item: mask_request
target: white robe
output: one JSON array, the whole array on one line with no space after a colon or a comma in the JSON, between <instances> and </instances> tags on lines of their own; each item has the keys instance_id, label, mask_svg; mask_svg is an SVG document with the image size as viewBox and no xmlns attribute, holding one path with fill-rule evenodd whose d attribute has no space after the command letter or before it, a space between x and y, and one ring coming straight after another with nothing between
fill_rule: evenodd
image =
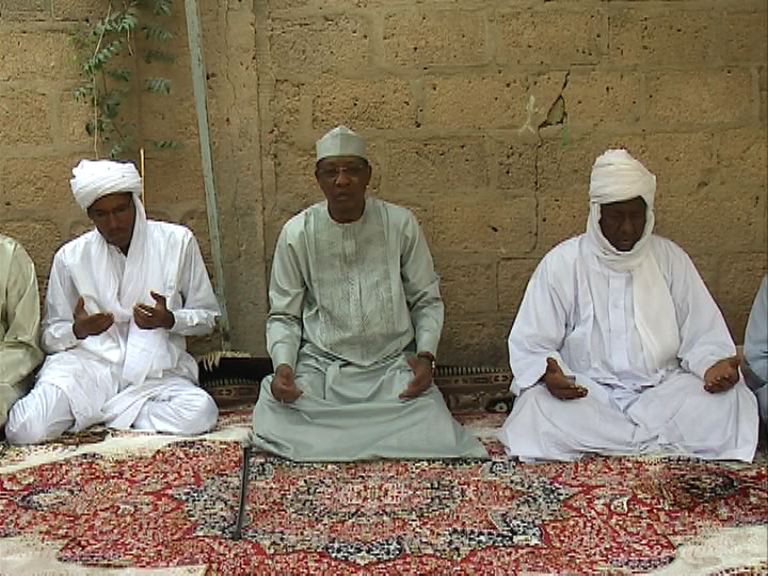
<instances>
[{"instance_id":1,"label":"white robe","mask_svg":"<svg viewBox=\"0 0 768 576\"><path fill-rule=\"evenodd\" d=\"M13 239L0 234L0 430L5 423L9 408L18 398L26 392L31 384L30 374L42 360L43 354L39 347L40 313L37 279L33 262L22 246Z\"/></svg>"},{"instance_id":2,"label":"white robe","mask_svg":"<svg viewBox=\"0 0 768 576\"><path fill-rule=\"evenodd\" d=\"M657 236L650 236L650 249L672 296L680 343L676 356L670 356L657 365L650 365L634 317L632 273L615 271L602 264L586 244L586 234L563 242L547 254L532 276L508 339L510 365L514 375L512 390L518 397L500 435L509 455L525 459L575 460L585 453L630 454L646 452L684 454L709 459L752 460L757 442L757 413L755 399L742 381L726 393L710 394L703 390L704 372L717 361L737 353L720 312L688 256L673 242ZM577 384L587 387L590 393L583 399L561 401L552 396L540 380L545 372L547 356L555 358L566 375L575 375Z\"/></svg>"},{"instance_id":3,"label":"white robe","mask_svg":"<svg viewBox=\"0 0 768 576\"><path fill-rule=\"evenodd\" d=\"M271 394L271 376L264 379L253 417L253 445L298 461L342 461L384 457L423 458L487 456L482 444L452 418L439 391L433 385L416 399L398 399L414 376L405 358L417 350L436 353L443 322L443 305L429 249L413 214L405 208L368 198L362 218L355 222L341 225L330 218L326 202L312 206L286 223L276 246L270 289L270 312L267 324L268 349L274 365L287 364L295 369L296 384L304 393L294 404L280 404Z\"/></svg>"},{"instance_id":4,"label":"white robe","mask_svg":"<svg viewBox=\"0 0 768 576\"><path fill-rule=\"evenodd\" d=\"M49 353L32 392L15 405L9 417L6 433L12 443L35 443L56 437L65 430L77 431L101 422L116 428L139 427L182 434L195 434L210 429L217 417L217 410L212 398L196 385L198 374L197 363L186 350L186 336L207 334L212 331L219 309L196 241L190 230L180 225L142 220L144 211L137 208L137 221L128 257L106 242L96 229L64 245L55 255L49 280L42 340L44 350ZM174 314L175 322L171 329L139 330L130 317L114 309L117 301L129 310L137 301L155 305L149 290L165 295L167 308ZM73 333L73 312L79 296L84 296L87 313L110 312L115 313L115 323L104 333L78 340ZM140 258L142 278L149 278L150 289L135 302L121 302L121 291L145 280L128 276L127 266L139 231L145 235L146 254ZM129 336L135 338L136 346L128 346Z\"/></svg>"}]
</instances>

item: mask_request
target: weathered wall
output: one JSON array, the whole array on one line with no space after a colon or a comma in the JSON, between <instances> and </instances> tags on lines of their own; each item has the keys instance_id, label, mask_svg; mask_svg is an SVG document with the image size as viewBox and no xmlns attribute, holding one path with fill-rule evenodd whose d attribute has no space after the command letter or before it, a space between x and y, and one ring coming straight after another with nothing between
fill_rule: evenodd
<instances>
[{"instance_id":1,"label":"weathered wall","mask_svg":"<svg viewBox=\"0 0 768 576\"><path fill-rule=\"evenodd\" d=\"M657 231L677 241L691 254L723 310L736 340L741 340L750 303L766 265L766 119L767 9L764 0L597 1L491 0L278 0L249 2L222 0L202 2L214 153L223 223L225 268L235 348L262 350L268 264L279 227L294 213L322 197L312 179L314 139L341 122L369 138L375 174L371 192L412 208L422 222L442 277L447 313L441 361L504 364L504 340L529 275L539 258L558 241L582 231L586 220L588 175L593 158L609 146L625 145L658 176ZM68 96L77 74L64 33L107 1L0 0L0 228L25 241L44 275L54 247L81 229L84 221L66 192L67 173L74 159L90 150L81 131L83 113ZM178 2L179 62L165 71L176 80L172 111L146 96L135 104L144 137L171 134L186 144L182 150L153 156L147 166L150 213L191 224L209 255L193 101L184 36L183 3Z\"/></svg>"}]
</instances>

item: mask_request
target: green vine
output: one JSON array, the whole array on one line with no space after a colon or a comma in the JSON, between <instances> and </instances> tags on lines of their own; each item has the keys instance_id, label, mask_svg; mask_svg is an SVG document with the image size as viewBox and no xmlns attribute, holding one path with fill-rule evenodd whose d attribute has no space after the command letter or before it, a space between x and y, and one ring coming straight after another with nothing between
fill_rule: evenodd
<instances>
[{"instance_id":1,"label":"green vine","mask_svg":"<svg viewBox=\"0 0 768 576\"><path fill-rule=\"evenodd\" d=\"M73 35L73 40L80 56L82 82L74 91L75 99L88 104L91 116L85 125L85 130L92 139L95 157L99 158L105 153L109 158L120 159L135 152L134 125L121 117L125 102L136 85L135 73L138 56L148 65L154 62L173 63L176 57L163 47L175 36L165 25L172 14L172 0L107 0L106 15ZM144 78L141 89L154 94L171 95L172 83L167 77ZM174 148L178 145L174 140L149 141L152 146L161 149ZM137 34L141 41L142 52L136 52Z\"/></svg>"}]
</instances>

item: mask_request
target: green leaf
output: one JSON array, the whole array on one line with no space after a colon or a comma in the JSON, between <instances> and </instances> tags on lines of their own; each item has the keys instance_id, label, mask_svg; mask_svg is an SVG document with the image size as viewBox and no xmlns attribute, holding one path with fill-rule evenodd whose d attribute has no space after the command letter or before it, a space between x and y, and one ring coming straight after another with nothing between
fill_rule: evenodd
<instances>
[{"instance_id":1,"label":"green leaf","mask_svg":"<svg viewBox=\"0 0 768 576\"><path fill-rule=\"evenodd\" d=\"M169 150L178 149L181 145L178 141L172 140L151 140L150 142L155 149L160 150Z\"/></svg>"},{"instance_id":2,"label":"green leaf","mask_svg":"<svg viewBox=\"0 0 768 576\"><path fill-rule=\"evenodd\" d=\"M175 57L173 54L160 50L146 50L144 57L144 61L147 63L157 62L172 63L175 61Z\"/></svg>"},{"instance_id":3,"label":"green leaf","mask_svg":"<svg viewBox=\"0 0 768 576\"><path fill-rule=\"evenodd\" d=\"M141 29L144 33L146 40L165 41L171 40L174 36L174 34L168 30L156 24L151 23L143 26Z\"/></svg>"},{"instance_id":4,"label":"green leaf","mask_svg":"<svg viewBox=\"0 0 768 576\"><path fill-rule=\"evenodd\" d=\"M145 89L149 92L153 93L170 94L171 92L171 81L166 78L150 78L145 80Z\"/></svg>"},{"instance_id":5,"label":"green leaf","mask_svg":"<svg viewBox=\"0 0 768 576\"><path fill-rule=\"evenodd\" d=\"M154 5L154 14L160 16L170 16L172 13L172 0L155 0Z\"/></svg>"},{"instance_id":6,"label":"green leaf","mask_svg":"<svg viewBox=\"0 0 768 576\"><path fill-rule=\"evenodd\" d=\"M133 71L129 69L110 69L105 72L110 78L120 81L128 82L132 79Z\"/></svg>"}]
</instances>

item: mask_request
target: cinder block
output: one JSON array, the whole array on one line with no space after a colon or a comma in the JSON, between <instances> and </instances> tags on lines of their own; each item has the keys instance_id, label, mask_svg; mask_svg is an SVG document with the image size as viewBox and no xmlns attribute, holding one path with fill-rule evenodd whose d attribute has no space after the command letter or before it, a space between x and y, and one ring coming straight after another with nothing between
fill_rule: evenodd
<instances>
[{"instance_id":1,"label":"cinder block","mask_svg":"<svg viewBox=\"0 0 768 576\"><path fill-rule=\"evenodd\" d=\"M495 256L473 257L471 260L460 254L447 252L435 254L436 268L441 280L440 286L446 308L446 317L465 319L471 318L471 314L479 312L494 312L498 309L496 280L497 270Z\"/></svg>"},{"instance_id":2,"label":"cinder block","mask_svg":"<svg viewBox=\"0 0 768 576\"><path fill-rule=\"evenodd\" d=\"M284 19L278 18L270 20L270 30L269 37L273 72L277 78L291 77L296 75L303 76L334 70L340 72L342 76L355 75L370 63L369 49L370 39L369 25L364 17L352 15L326 15L315 18Z\"/></svg>"},{"instance_id":3,"label":"cinder block","mask_svg":"<svg viewBox=\"0 0 768 576\"><path fill-rule=\"evenodd\" d=\"M274 91L270 100L270 108L272 116L272 121L278 137L285 139L289 139L294 137L296 132L300 129L303 112L301 89L300 84L286 81L278 81L275 85Z\"/></svg>"},{"instance_id":4,"label":"cinder block","mask_svg":"<svg viewBox=\"0 0 768 576\"><path fill-rule=\"evenodd\" d=\"M625 136L621 138L621 143L631 154L645 165L657 178L657 198L673 197L694 189L698 186L706 186L714 176L714 148L712 134L696 132L694 133L654 133Z\"/></svg>"},{"instance_id":5,"label":"cinder block","mask_svg":"<svg viewBox=\"0 0 768 576\"><path fill-rule=\"evenodd\" d=\"M478 320L476 315L470 318L462 317L447 317L438 352L438 362L454 365L495 366L508 366L506 339L512 322L511 315L493 313L492 317L485 317Z\"/></svg>"},{"instance_id":6,"label":"cinder block","mask_svg":"<svg viewBox=\"0 0 768 576\"><path fill-rule=\"evenodd\" d=\"M72 175L72 168L82 159L75 155L49 158L6 158L0 162L0 173L4 191L0 196L0 201L8 211L33 209L40 213L59 216L63 213L78 213L80 209L72 195L69 182Z\"/></svg>"},{"instance_id":7,"label":"cinder block","mask_svg":"<svg viewBox=\"0 0 768 576\"><path fill-rule=\"evenodd\" d=\"M147 151L145 160L144 186L146 211L151 214L155 210L166 210L173 215L175 207L181 203L192 202L205 206L204 183L201 164L199 157L199 149L191 142L179 150L158 151Z\"/></svg>"},{"instance_id":8,"label":"cinder block","mask_svg":"<svg viewBox=\"0 0 768 576\"><path fill-rule=\"evenodd\" d=\"M497 254L501 256L524 254L531 250L535 243L535 224L536 204L534 198L522 198L504 199L496 195L478 195L435 205L435 247L439 250L463 250Z\"/></svg>"},{"instance_id":9,"label":"cinder block","mask_svg":"<svg viewBox=\"0 0 768 576\"><path fill-rule=\"evenodd\" d=\"M524 126L527 117L526 108L528 100L526 92L526 79L521 75L514 75L498 72L484 75L467 74L460 76L433 78L425 83L424 125L429 127L442 128L518 128Z\"/></svg>"},{"instance_id":10,"label":"cinder block","mask_svg":"<svg viewBox=\"0 0 768 576\"><path fill-rule=\"evenodd\" d=\"M717 169L720 183L724 186L731 186L735 189L740 189L744 201L749 203L751 198L758 196L765 197L767 188L768 156L768 144L765 127L759 127L727 131L720 134L717 150Z\"/></svg>"},{"instance_id":11,"label":"cinder block","mask_svg":"<svg viewBox=\"0 0 768 576\"><path fill-rule=\"evenodd\" d=\"M59 108L58 125L59 133L64 142L71 143L77 143L87 145L93 143L93 138L89 136L86 130L86 125L93 115L93 110L87 102L75 100L72 90L67 90L61 94L59 101Z\"/></svg>"},{"instance_id":12,"label":"cinder block","mask_svg":"<svg viewBox=\"0 0 768 576\"><path fill-rule=\"evenodd\" d=\"M66 33L41 30L37 32L27 32L4 30L0 27L0 80L48 80L77 78L79 72L74 47Z\"/></svg>"},{"instance_id":13,"label":"cinder block","mask_svg":"<svg viewBox=\"0 0 768 576\"><path fill-rule=\"evenodd\" d=\"M489 59L487 43L487 26L484 13L478 11L456 10L404 10L385 15L383 27L384 56L386 63L404 67L439 65L476 65L486 63Z\"/></svg>"},{"instance_id":14,"label":"cinder block","mask_svg":"<svg viewBox=\"0 0 768 576\"><path fill-rule=\"evenodd\" d=\"M7 88L4 90L0 89L0 146L10 144L16 145L25 144L45 144L52 142L48 110L49 104L47 95L34 90L12 89Z\"/></svg>"},{"instance_id":15,"label":"cinder block","mask_svg":"<svg viewBox=\"0 0 768 576\"><path fill-rule=\"evenodd\" d=\"M606 45L605 16L603 11L592 7L588 10L580 11L563 9L558 6L548 10L536 9L516 10L499 14L497 19L499 36L498 49L498 61L504 64L529 65L545 65L559 67L565 67L576 64L594 64L599 62Z\"/></svg>"},{"instance_id":16,"label":"cinder block","mask_svg":"<svg viewBox=\"0 0 768 576\"><path fill-rule=\"evenodd\" d=\"M757 63L765 66L768 53L768 30L767 24L768 16L766 4L764 2L761 10L746 12L727 12L718 16L722 23L723 28L717 43L720 59L727 64L734 64Z\"/></svg>"},{"instance_id":17,"label":"cinder block","mask_svg":"<svg viewBox=\"0 0 768 576\"><path fill-rule=\"evenodd\" d=\"M527 141L519 137L508 136L504 139L495 142L495 169L498 188L509 191L516 195L532 195L536 189L537 177L536 171L537 165L537 144L531 141Z\"/></svg>"},{"instance_id":18,"label":"cinder block","mask_svg":"<svg viewBox=\"0 0 768 576\"><path fill-rule=\"evenodd\" d=\"M647 116L649 120L670 129L687 126L703 126L749 122L752 115L752 79L748 70L730 69L661 72L649 74L647 80Z\"/></svg>"},{"instance_id":19,"label":"cinder block","mask_svg":"<svg viewBox=\"0 0 768 576\"><path fill-rule=\"evenodd\" d=\"M716 43L719 30L719 21L722 15L718 10L708 9L704 10L681 8L674 4L671 8L659 10L650 9L641 3L634 3L627 9L617 10L609 15L610 43L610 58L619 65L665 65L678 66L682 63L689 65L709 65L713 59L719 56Z\"/></svg>"},{"instance_id":20,"label":"cinder block","mask_svg":"<svg viewBox=\"0 0 768 576\"><path fill-rule=\"evenodd\" d=\"M323 131L339 124L344 124L356 130L367 128L387 129L411 127L416 126L416 104L409 84L401 79L389 78L351 80L326 76L317 81L309 84L313 103L312 119L313 128Z\"/></svg>"},{"instance_id":21,"label":"cinder block","mask_svg":"<svg viewBox=\"0 0 768 576\"><path fill-rule=\"evenodd\" d=\"M45 20L50 17L50 0L0 0L0 16L3 20L12 21Z\"/></svg>"},{"instance_id":22,"label":"cinder block","mask_svg":"<svg viewBox=\"0 0 768 576\"><path fill-rule=\"evenodd\" d=\"M746 324L753 301L761 280L766 271L766 255L763 247L762 251L728 254L722 254L718 273L717 288L713 294L724 315L732 336L737 343L743 343Z\"/></svg>"},{"instance_id":23,"label":"cinder block","mask_svg":"<svg viewBox=\"0 0 768 576\"><path fill-rule=\"evenodd\" d=\"M484 142L481 138L457 138L453 139L435 139L426 141L400 140L390 145L385 186L401 190L406 194L415 198L427 194L450 195L459 191L474 190L488 187L490 181L487 154Z\"/></svg>"},{"instance_id":24,"label":"cinder block","mask_svg":"<svg viewBox=\"0 0 768 576\"><path fill-rule=\"evenodd\" d=\"M538 228L536 248L536 253L543 255L562 241L585 232L589 212L588 195L588 187L571 186L564 182L559 190L540 194L538 202Z\"/></svg>"},{"instance_id":25,"label":"cinder block","mask_svg":"<svg viewBox=\"0 0 768 576\"><path fill-rule=\"evenodd\" d=\"M92 22L98 19L104 18L107 14L108 5L102 0L49 0L52 4L52 11L54 19L65 21L87 21Z\"/></svg>"},{"instance_id":26,"label":"cinder block","mask_svg":"<svg viewBox=\"0 0 768 576\"><path fill-rule=\"evenodd\" d=\"M498 290L499 310L503 313L514 317L518 310L530 278L540 260L527 258L516 258L514 259L501 259L498 264Z\"/></svg>"},{"instance_id":27,"label":"cinder block","mask_svg":"<svg viewBox=\"0 0 768 576\"><path fill-rule=\"evenodd\" d=\"M596 127L606 125L616 125L623 126L635 124L639 120L640 108L641 81L638 74L631 72L596 70L589 72L576 71L571 72L568 83L563 92L568 125Z\"/></svg>"},{"instance_id":28,"label":"cinder block","mask_svg":"<svg viewBox=\"0 0 768 576\"><path fill-rule=\"evenodd\" d=\"M678 243L687 251L698 253L710 252L716 254L765 251L766 243L766 200L764 192L746 198L738 181L726 186L722 186L715 183L699 189L688 195L662 198L657 202L657 224L656 231Z\"/></svg>"},{"instance_id":29,"label":"cinder block","mask_svg":"<svg viewBox=\"0 0 768 576\"><path fill-rule=\"evenodd\" d=\"M179 218L178 223L188 227L194 234L199 246L209 274L213 279L213 259L209 231L207 211L203 210L194 210ZM220 230L220 233L224 231Z\"/></svg>"},{"instance_id":30,"label":"cinder block","mask_svg":"<svg viewBox=\"0 0 768 576\"><path fill-rule=\"evenodd\" d=\"M56 251L62 243L62 237L58 226L52 221L42 219L37 221L11 221L2 223L3 233L16 239L24 246L35 264L36 274L40 277L48 277L52 260Z\"/></svg>"},{"instance_id":31,"label":"cinder block","mask_svg":"<svg viewBox=\"0 0 768 576\"><path fill-rule=\"evenodd\" d=\"M141 98L140 112L141 116L140 127L141 138L146 141L152 140L161 141L173 140L179 142L191 141L197 148L198 126L193 93L191 89L168 95L152 94L137 92L135 96ZM126 102L122 117L126 120L132 118L131 102ZM216 142L216 130L220 127L209 120L209 127L213 141Z\"/></svg>"},{"instance_id":32,"label":"cinder block","mask_svg":"<svg viewBox=\"0 0 768 576\"><path fill-rule=\"evenodd\" d=\"M616 147L618 143L615 136L600 135L596 134L577 137L570 136L566 139L565 135L561 134L559 138L545 140L542 144L538 154L538 186L541 191L548 194L561 192L565 189L581 189L583 203L586 207L588 199L589 180L592 166L596 158L612 145Z\"/></svg>"}]
</instances>

